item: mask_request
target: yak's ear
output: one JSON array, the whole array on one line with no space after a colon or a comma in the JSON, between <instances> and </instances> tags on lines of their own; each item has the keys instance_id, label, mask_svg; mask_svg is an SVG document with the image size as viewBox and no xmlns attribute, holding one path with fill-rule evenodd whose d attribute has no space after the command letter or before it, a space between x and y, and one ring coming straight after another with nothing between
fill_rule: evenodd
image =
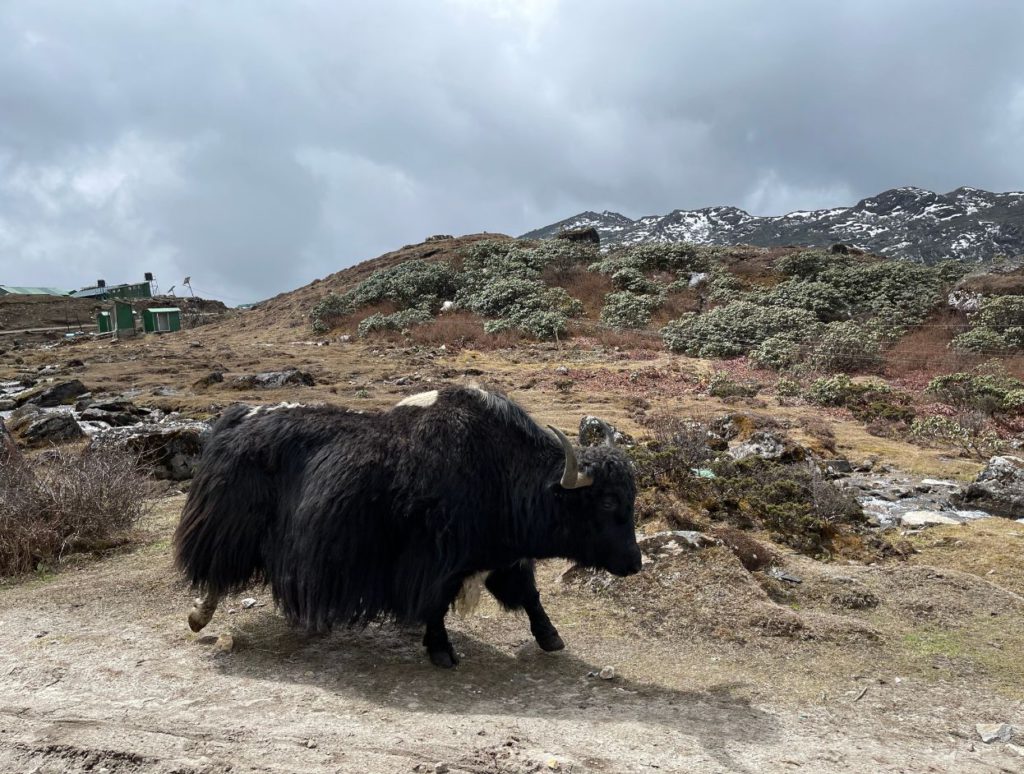
<instances>
[{"instance_id":1,"label":"yak's ear","mask_svg":"<svg viewBox=\"0 0 1024 774\"><path fill-rule=\"evenodd\" d=\"M580 472L576 455L571 443L563 433L553 426L548 425L549 429L554 433L562 445L565 456L565 465L560 484L564 489L575 489L587 487L593 484L593 479L585 473Z\"/></svg>"}]
</instances>

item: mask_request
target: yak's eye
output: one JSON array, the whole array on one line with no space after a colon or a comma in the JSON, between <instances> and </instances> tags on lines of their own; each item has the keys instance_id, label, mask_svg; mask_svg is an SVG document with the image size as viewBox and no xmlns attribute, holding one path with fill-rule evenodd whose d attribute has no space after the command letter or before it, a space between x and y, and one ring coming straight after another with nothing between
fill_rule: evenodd
<instances>
[{"instance_id":1,"label":"yak's eye","mask_svg":"<svg viewBox=\"0 0 1024 774\"><path fill-rule=\"evenodd\" d=\"M614 512L618 507L618 499L612 495L604 495L599 502L599 506L602 511L609 512Z\"/></svg>"}]
</instances>

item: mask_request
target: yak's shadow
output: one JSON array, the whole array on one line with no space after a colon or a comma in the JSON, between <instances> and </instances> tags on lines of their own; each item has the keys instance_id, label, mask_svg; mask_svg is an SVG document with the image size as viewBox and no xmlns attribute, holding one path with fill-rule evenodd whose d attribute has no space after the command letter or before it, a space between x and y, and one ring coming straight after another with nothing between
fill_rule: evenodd
<instances>
[{"instance_id":1,"label":"yak's shadow","mask_svg":"<svg viewBox=\"0 0 1024 774\"><path fill-rule=\"evenodd\" d=\"M734 694L734 686L720 685L705 691L689 691L621 678L602 680L596 674L602 666L585 662L569 649L555 654L544 653L530 640L517 648L503 650L464 632L452 631L452 641L463 662L455 669L445 670L430 666L421 643L422 630L385 625L351 629L339 628L329 635L312 635L290 628L280 617L269 610L231 626L237 649L230 657L214 659L218 669L228 674L296 684L314 684L337 695L413 712L499 715L563 719L585 715L589 722L633 721L663 728L692 739L729 770L745 771L726 749L731 744L756 744L779 736L779 721Z\"/></svg>"}]
</instances>

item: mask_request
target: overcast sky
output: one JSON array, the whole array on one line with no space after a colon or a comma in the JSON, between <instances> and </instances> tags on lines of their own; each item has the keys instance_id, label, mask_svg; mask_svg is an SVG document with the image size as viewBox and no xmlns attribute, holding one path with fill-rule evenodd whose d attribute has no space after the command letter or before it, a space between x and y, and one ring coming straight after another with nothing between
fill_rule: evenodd
<instances>
[{"instance_id":1,"label":"overcast sky","mask_svg":"<svg viewBox=\"0 0 1024 774\"><path fill-rule=\"evenodd\" d=\"M964 184L999 191L1024 189L1024 3L1014 0L779 0L775 2L595 0L212 1L0 0L0 284L77 286L135 280L152 270L164 289L190 274L196 291L235 303L261 299L435 233L501 232L518 234L585 210L616 210L631 217L729 203L759 214L842 205L902 184L947 191Z\"/></svg>"}]
</instances>

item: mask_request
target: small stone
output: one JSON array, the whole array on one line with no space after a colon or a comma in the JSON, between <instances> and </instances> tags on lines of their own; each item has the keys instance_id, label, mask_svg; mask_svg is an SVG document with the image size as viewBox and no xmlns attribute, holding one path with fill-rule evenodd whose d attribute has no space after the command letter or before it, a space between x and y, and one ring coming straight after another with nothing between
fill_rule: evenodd
<instances>
[{"instance_id":1,"label":"small stone","mask_svg":"<svg viewBox=\"0 0 1024 774\"><path fill-rule=\"evenodd\" d=\"M569 373L569 369L565 366L558 366L555 370L556 373L560 375L566 375Z\"/></svg>"},{"instance_id":2,"label":"small stone","mask_svg":"<svg viewBox=\"0 0 1024 774\"><path fill-rule=\"evenodd\" d=\"M615 676L615 671L614 667L610 666L605 666L600 670L599 675L600 678L606 680L612 680Z\"/></svg>"},{"instance_id":3,"label":"small stone","mask_svg":"<svg viewBox=\"0 0 1024 774\"><path fill-rule=\"evenodd\" d=\"M546 767L550 770L557 771L561 769L561 766L558 760L554 758L549 758L545 763Z\"/></svg>"},{"instance_id":4,"label":"small stone","mask_svg":"<svg viewBox=\"0 0 1024 774\"><path fill-rule=\"evenodd\" d=\"M241 604L244 609L249 609L253 607L257 604L257 599L249 597L241 600Z\"/></svg>"},{"instance_id":5,"label":"small stone","mask_svg":"<svg viewBox=\"0 0 1024 774\"><path fill-rule=\"evenodd\" d=\"M305 746L310 749L315 749L318 747L318 743L312 738L306 740Z\"/></svg>"},{"instance_id":6,"label":"small stone","mask_svg":"<svg viewBox=\"0 0 1024 774\"><path fill-rule=\"evenodd\" d=\"M233 637L229 634L224 633L218 637L215 643L215 649L226 654L232 652L234 645Z\"/></svg>"},{"instance_id":7,"label":"small stone","mask_svg":"<svg viewBox=\"0 0 1024 774\"><path fill-rule=\"evenodd\" d=\"M1015 728L1003 722L999 724L976 724L976 730L983 743L990 744L997 741L1004 742L1009 742L1015 737Z\"/></svg>"},{"instance_id":8,"label":"small stone","mask_svg":"<svg viewBox=\"0 0 1024 774\"><path fill-rule=\"evenodd\" d=\"M920 510L906 512L900 516L900 523L904 526L955 525L962 523L950 516L945 515L935 511Z\"/></svg>"},{"instance_id":9,"label":"small stone","mask_svg":"<svg viewBox=\"0 0 1024 774\"><path fill-rule=\"evenodd\" d=\"M442 762L439 762L434 765L433 770L436 774L446 774L449 770L448 765Z\"/></svg>"},{"instance_id":10,"label":"small stone","mask_svg":"<svg viewBox=\"0 0 1024 774\"><path fill-rule=\"evenodd\" d=\"M196 639L197 644L206 645L215 645L219 639L218 635L208 634L200 636Z\"/></svg>"}]
</instances>

